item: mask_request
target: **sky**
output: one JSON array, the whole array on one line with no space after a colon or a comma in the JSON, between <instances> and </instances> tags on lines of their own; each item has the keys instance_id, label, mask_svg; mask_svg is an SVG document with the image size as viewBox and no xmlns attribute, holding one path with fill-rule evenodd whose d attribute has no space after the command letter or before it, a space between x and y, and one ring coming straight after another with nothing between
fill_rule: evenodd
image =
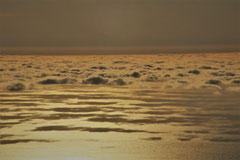
<instances>
[{"instance_id":1,"label":"sky","mask_svg":"<svg viewBox=\"0 0 240 160\"><path fill-rule=\"evenodd\" d=\"M240 0L0 0L0 46L46 46L63 47L72 46L76 47L87 46L168 46L181 45L185 46L198 45L233 45L240 44Z\"/></svg>"}]
</instances>

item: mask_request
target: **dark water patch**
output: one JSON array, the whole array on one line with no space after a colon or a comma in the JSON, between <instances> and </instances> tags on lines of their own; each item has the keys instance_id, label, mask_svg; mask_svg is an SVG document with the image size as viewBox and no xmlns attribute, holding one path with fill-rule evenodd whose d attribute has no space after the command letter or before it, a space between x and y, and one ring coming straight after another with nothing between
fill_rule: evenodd
<instances>
[{"instance_id":1,"label":"dark water patch","mask_svg":"<svg viewBox=\"0 0 240 160\"><path fill-rule=\"evenodd\" d=\"M143 138L143 140L154 141L160 141L164 138L160 137L150 137L148 138Z\"/></svg>"},{"instance_id":2,"label":"dark water patch","mask_svg":"<svg viewBox=\"0 0 240 160\"><path fill-rule=\"evenodd\" d=\"M56 79L48 79L38 82L41 84L47 85L52 84L72 84L77 82L77 80L75 79L66 78L58 80Z\"/></svg>"},{"instance_id":3,"label":"dark water patch","mask_svg":"<svg viewBox=\"0 0 240 160\"><path fill-rule=\"evenodd\" d=\"M176 82L183 84L188 84L188 82L186 81L180 81L180 80Z\"/></svg>"},{"instance_id":4,"label":"dark water patch","mask_svg":"<svg viewBox=\"0 0 240 160\"><path fill-rule=\"evenodd\" d=\"M106 79L104 79L100 77L91 77L93 78L89 78L87 79L82 81L83 84L105 84L109 81Z\"/></svg>"},{"instance_id":5,"label":"dark water patch","mask_svg":"<svg viewBox=\"0 0 240 160\"><path fill-rule=\"evenodd\" d=\"M21 107L28 106L37 106L42 104L36 103L0 103L0 105L9 106L23 106Z\"/></svg>"},{"instance_id":6,"label":"dark water patch","mask_svg":"<svg viewBox=\"0 0 240 160\"><path fill-rule=\"evenodd\" d=\"M146 111L148 112L143 112L141 113L147 114L160 115L169 115L174 114L179 112L173 111Z\"/></svg>"},{"instance_id":7,"label":"dark water patch","mask_svg":"<svg viewBox=\"0 0 240 160\"><path fill-rule=\"evenodd\" d=\"M239 111L239 105L234 103L238 102L236 101L232 102L233 103L229 102L226 102L226 104L218 104L220 105L214 104L209 104L209 106L208 106L205 108L203 108L207 111L209 111L213 112L217 110L218 111L224 112L224 111L228 112L227 111L233 112L231 111ZM220 103L224 103L225 102L221 102L224 100L218 102Z\"/></svg>"},{"instance_id":8,"label":"dark water patch","mask_svg":"<svg viewBox=\"0 0 240 160\"><path fill-rule=\"evenodd\" d=\"M83 127L82 126L81 131L96 132L116 132L129 133L140 132L144 132L149 133L149 132L142 130L125 129L119 128L95 128L87 127Z\"/></svg>"},{"instance_id":9,"label":"dark water patch","mask_svg":"<svg viewBox=\"0 0 240 160\"><path fill-rule=\"evenodd\" d=\"M77 127L63 126L41 126L43 127L38 127L30 131L71 131L78 130L82 127Z\"/></svg>"},{"instance_id":10,"label":"dark water patch","mask_svg":"<svg viewBox=\"0 0 240 160\"><path fill-rule=\"evenodd\" d=\"M158 81L158 77L155 75L150 75L152 76L148 76L145 80L145 81L150 82L154 82Z\"/></svg>"},{"instance_id":11,"label":"dark water patch","mask_svg":"<svg viewBox=\"0 0 240 160\"><path fill-rule=\"evenodd\" d=\"M225 74L220 72L212 72L211 75L216 76L225 76Z\"/></svg>"},{"instance_id":12,"label":"dark water patch","mask_svg":"<svg viewBox=\"0 0 240 160\"><path fill-rule=\"evenodd\" d=\"M92 102L86 101L88 102L84 102L70 103L66 103L69 105L111 105L119 103L117 102Z\"/></svg>"},{"instance_id":13,"label":"dark water patch","mask_svg":"<svg viewBox=\"0 0 240 160\"><path fill-rule=\"evenodd\" d=\"M165 63L164 61L156 61L158 62L154 62L158 64Z\"/></svg>"},{"instance_id":14,"label":"dark water patch","mask_svg":"<svg viewBox=\"0 0 240 160\"><path fill-rule=\"evenodd\" d=\"M0 134L0 139L3 139L15 136L16 135L10 134L2 134L1 136ZM1 143L1 142L0 141L0 143Z\"/></svg>"},{"instance_id":15,"label":"dark water patch","mask_svg":"<svg viewBox=\"0 0 240 160\"><path fill-rule=\"evenodd\" d=\"M115 61L112 63L119 64L128 64L130 62L126 61Z\"/></svg>"},{"instance_id":16,"label":"dark water patch","mask_svg":"<svg viewBox=\"0 0 240 160\"><path fill-rule=\"evenodd\" d=\"M16 68L10 68L9 71L16 71Z\"/></svg>"},{"instance_id":17,"label":"dark water patch","mask_svg":"<svg viewBox=\"0 0 240 160\"><path fill-rule=\"evenodd\" d=\"M229 76L235 76L235 74L231 72L228 72L224 75Z\"/></svg>"},{"instance_id":18,"label":"dark water patch","mask_svg":"<svg viewBox=\"0 0 240 160\"><path fill-rule=\"evenodd\" d=\"M236 123L235 123L228 125L222 125L217 127L222 130L228 129L235 130L237 127L237 129L240 128L240 123L238 122ZM214 127L212 126L211 126L209 127Z\"/></svg>"},{"instance_id":19,"label":"dark water patch","mask_svg":"<svg viewBox=\"0 0 240 160\"><path fill-rule=\"evenodd\" d=\"M43 127L38 127L31 131L79 131L96 132L113 132L130 133L142 132L149 133L154 133L156 132L152 132L141 130L128 129L118 128L100 128L84 127L79 127L63 126L41 126ZM158 133L157 131L156 133Z\"/></svg>"},{"instance_id":20,"label":"dark water patch","mask_svg":"<svg viewBox=\"0 0 240 160\"><path fill-rule=\"evenodd\" d=\"M179 66L177 66L176 69L185 69L185 67Z\"/></svg>"},{"instance_id":21,"label":"dark water patch","mask_svg":"<svg viewBox=\"0 0 240 160\"><path fill-rule=\"evenodd\" d=\"M160 67L158 67L153 70L162 70L162 68Z\"/></svg>"},{"instance_id":22,"label":"dark water patch","mask_svg":"<svg viewBox=\"0 0 240 160\"><path fill-rule=\"evenodd\" d=\"M200 67L200 69L212 69L212 67L210 66L204 66Z\"/></svg>"},{"instance_id":23,"label":"dark water patch","mask_svg":"<svg viewBox=\"0 0 240 160\"><path fill-rule=\"evenodd\" d=\"M215 137L208 139L208 141L213 142L240 142L240 138L234 138L220 137Z\"/></svg>"},{"instance_id":24,"label":"dark water patch","mask_svg":"<svg viewBox=\"0 0 240 160\"><path fill-rule=\"evenodd\" d=\"M210 132L207 130L186 130L183 132L187 133L191 133L192 135L192 133L201 134L208 134Z\"/></svg>"},{"instance_id":25,"label":"dark water patch","mask_svg":"<svg viewBox=\"0 0 240 160\"><path fill-rule=\"evenodd\" d=\"M94 67L96 66L92 67L91 68L91 69L95 69L106 70L108 68L104 66L100 66Z\"/></svg>"},{"instance_id":26,"label":"dark water patch","mask_svg":"<svg viewBox=\"0 0 240 160\"><path fill-rule=\"evenodd\" d=\"M9 128L11 126L7 126L2 125L1 124L0 129L6 128Z\"/></svg>"},{"instance_id":27,"label":"dark water patch","mask_svg":"<svg viewBox=\"0 0 240 160\"><path fill-rule=\"evenodd\" d=\"M191 116L193 118L197 118L197 117L201 118L199 117L205 118L210 120L212 117L212 119L215 118L213 119L217 118L221 118L225 120L229 120L236 121L240 120L240 116L238 114L234 114L218 113L184 113L183 115L187 116Z\"/></svg>"},{"instance_id":28,"label":"dark water patch","mask_svg":"<svg viewBox=\"0 0 240 160\"><path fill-rule=\"evenodd\" d=\"M144 65L144 67L151 68L154 66L148 64L146 65Z\"/></svg>"},{"instance_id":29,"label":"dark water patch","mask_svg":"<svg viewBox=\"0 0 240 160\"><path fill-rule=\"evenodd\" d=\"M2 140L0 141L0 145L13 144L22 143L37 142L57 142L55 140L51 140L37 139L15 139L13 140Z\"/></svg>"},{"instance_id":30,"label":"dark water patch","mask_svg":"<svg viewBox=\"0 0 240 160\"><path fill-rule=\"evenodd\" d=\"M23 109L18 109L4 108L0 108L0 112L3 112L1 113L6 112L18 112L22 110ZM0 103L0 105L1 105L1 104Z\"/></svg>"},{"instance_id":31,"label":"dark water patch","mask_svg":"<svg viewBox=\"0 0 240 160\"><path fill-rule=\"evenodd\" d=\"M158 93L160 94L161 93L165 93L163 91L155 90L150 90L144 89L142 90L138 91L140 90L134 91L132 92L136 95L150 95Z\"/></svg>"},{"instance_id":32,"label":"dark water patch","mask_svg":"<svg viewBox=\"0 0 240 160\"><path fill-rule=\"evenodd\" d=\"M186 74L178 73L177 76L180 77L185 77L189 75Z\"/></svg>"},{"instance_id":33,"label":"dark water patch","mask_svg":"<svg viewBox=\"0 0 240 160\"><path fill-rule=\"evenodd\" d=\"M139 107L104 107L104 109L103 107L104 111L111 111L109 112L118 111L124 111L137 110L142 108Z\"/></svg>"},{"instance_id":34,"label":"dark water patch","mask_svg":"<svg viewBox=\"0 0 240 160\"><path fill-rule=\"evenodd\" d=\"M121 85L126 85L126 83L123 79L119 78L109 83L111 85L118 85L123 86Z\"/></svg>"},{"instance_id":35,"label":"dark water patch","mask_svg":"<svg viewBox=\"0 0 240 160\"><path fill-rule=\"evenodd\" d=\"M177 123L190 124L194 126L195 125L197 126L203 123L208 121L208 118L202 117L166 117L168 118L162 117L155 117L136 119L129 119L121 117L117 117L105 115L106 116L100 116L86 119L89 121L96 122L101 122L118 123L122 123L137 124L141 125L142 124L162 124L173 123Z\"/></svg>"},{"instance_id":36,"label":"dark water patch","mask_svg":"<svg viewBox=\"0 0 240 160\"><path fill-rule=\"evenodd\" d=\"M219 80L209 80L204 83L208 84L219 85L221 84L221 81Z\"/></svg>"},{"instance_id":37,"label":"dark water patch","mask_svg":"<svg viewBox=\"0 0 240 160\"><path fill-rule=\"evenodd\" d=\"M128 67L119 66L121 67L110 67L113 69L119 70L123 70L127 68Z\"/></svg>"},{"instance_id":38,"label":"dark water patch","mask_svg":"<svg viewBox=\"0 0 240 160\"><path fill-rule=\"evenodd\" d=\"M178 138L179 141L190 141L192 139L190 138Z\"/></svg>"},{"instance_id":39,"label":"dark water patch","mask_svg":"<svg viewBox=\"0 0 240 160\"><path fill-rule=\"evenodd\" d=\"M27 116L15 115L10 116L2 115L1 116L1 120L17 120L15 119L19 120L17 119L21 120L29 118L31 118L31 116Z\"/></svg>"},{"instance_id":40,"label":"dark water patch","mask_svg":"<svg viewBox=\"0 0 240 160\"><path fill-rule=\"evenodd\" d=\"M94 112L101 111L101 108L97 107L88 107L84 108L53 108L52 111L59 112Z\"/></svg>"},{"instance_id":41,"label":"dark water patch","mask_svg":"<svg viewBox=\"0 0 240 160\"><path fill-rule=\"evenodd\" d=\"M50 76L55 76L60 77L62 75L58 73L59 74L53 74Z\"/></svg>"},{"instance_id":42,"label":"dark water patch","mask_svg":"<svg viewBox=\"0 0 240 160\"><path fill-rule=\"evenodd\" d=\"M104 116L99 116L86 119L89 121L96 122L104 122L119 123L127 123L128 121L129 120L121 117L123 117L126 115L117 116L113 115L115 116L106 115L102 115Z\"/></svg>"},{"instance_id":43,"label":"dark water patch","mask_svg":"<svg viewBox=\"0 0 240 160\"><path fill-rule=\"evenodd\" d=\"M42 108L26 108L22 110L35 111L47 111L62 112L71 112L75 113L80 112L95 112L102 111L102 109L98 107L87 107L83 108L48 108L50 109Z\"/></svg>"},{"instance_id":44,"label":"dark water patch","mask_svg":"<svg viewBox=\"0 0 240 160\"><path fill-rule=\"evenodd\" d=\"M134 72L130 75L135 78L140 78L141 77L140 73L136 72Z\"/></svg>"},{"instance_id":45,"label":"dark water patch","mask_svg":"<svg viewBox=\"0 0 240 160\"><path fill-rule=\"evenodd\" d=\"M47 79L42 81L38 82L41 84L58 84L58 80L54 79Z\"/></svg>"},{"instance_id":46,"label":"dark water patch","mask_svg":"<svg viewBox=\"0 0 240 160\"><path fill-rule=\"evenodd\" d=\"M6 139L7 138L8 139L8 138L12 138L13 137L25 136L26 135L2 134L2 135L0 135L0 139ZM0 140L0 141L2 141ZM1 143L1 142L0 143Z\"/></svg>"},{"instance_id":47,"label":"dark water patch","mask_svg":"<svg viewBox=\"0 0 240 160\"><path fill-rule=\"evenodd\" d=\"M44 73L42 73L39 78L43 78L48 76L48 74Z\"/></svg>"},{"instance_id":48,"label":"dark water patch","mask_svg":"<svg viewBox=\"0 0 240 160\"><path fill-rule=\"evenodd\" d=\"M135 106L148 107L157 107L166 106L164 104L160 104L146 103L139 103L135 104L129 104Z\"/></svg>"},{"instance_id":49,"label":"dark water patch","mask_svg":"<svg viewBox=\"0 0 240 160\"><path fill-rule=\"evenodd\" d=\"M196 75L200 74L200 71L196 70L191 70L187 73L196 74Z\"/></svg>"},{"instance_id":50,"label":"dark water patch","mask_svg":"<svg viewBox=\"0 0 240 160\"><path fill-rule=\"evenodd\" d=\"M197 135L193 135L191 134L189 135L189 134L186 135L186 134L183 134L183 135L178 135L178 136L181 136L177 139L181 141L189 141L195 138L198 138L198 136ZM177 136L177 135L176 136Z\"/></svg>"},{"instance_id":51,"label":"dark water patch","mask_svg":"<svg viewBox=\"0 0 240 160\"><path fill-rule=\"evenodd\" d=\"M232 130L228 131L224 131L220 132L220 134L224 134L233 135L240 135L240 130Z\"/></svg>"},{"instance_id":52,"label":"dark water patch","mask_svg":"<svg viewBox=\"0 0 240 160\"><path fill-rule=\"evenodd\" d=\"M168 93L168 95L178 96L185 97L187 95L196 95L194 96L201 95L207 95L205 94L209 95L213 95L211 93L207 92L204 90L178 90L180 91L175 90L173 91L166 92Z\"/></svg>"},{"instance_id":53,"label":"dark water patch","mask_svg":"<svg viewBox=\"0 0 240 160\"><path fill-rule=\"evenodd\" d=\"M20 124L22 121L17 121L19 122L12 122L0 123L0 126L7 126Z\"/></svg>"},{"instance_id":54,"label":"dark water patch","mask_svg":"<svg viewBox=\"0 0 240 160\"><path fill-rule=\"evenodd\" d=\"M30 111L52 111L52 109L42 108L21 108L21 110Z\"/></svg>"},{"instance_id":55,"label":"dark water patch","mask_svg":"<svg viewBox=\"0 0 240 160\"><path fill-rule=\"evenodd\" d=\"M134 107L130 108L131 107L124 107L126 108L122 107L91 107L75 108L71 108L67 107L69 108L24 108L20 110L33 111L46 111L63 112L70 112L74 113L81 112L85 113L86 112L97 112L101 111L106 112L113 112L129 110L134 110L139 109L138 107ZM55 113L54 115L51 116L55 117ZM76 115L78 114L73 114ZM93 115L92 113L91 115Z\"/></svg>"},{"instance_id":56,"label":"dark water patch","mask_svg":"<svg viewBox=\"0 0 240 160\"><path fill-rule=\"evenodd\" d=\"M75 119L87 117L93 117L97 115L95 114L51 114L46 116L44 115L36 116L32 117L32 119L36 119L49 120L54 120L69 119Z\"/></svg>"},{"instance_id":57,"label":"dark water patch","mask_svg":"<svg viewBox=\"0 0 240 160\"><path fill-rule=\"evenodd\" d=\"M188 102L188 103L195 100L189 100L185 99L179 100L175 99L159 98L152 97L150 98L140 98L136 100L140 100L144 102L165 102L169 104L178 104L180 101L181 103Z\"/></svg>"},{"instance_id":58,"label":"dark water patch","mask_svg":"<svg viewBox=\"0 0 240 160\"><path fill-rule=\"evenodd\" d=\"M38 98L39 102L41 100L47 101L45 100L49 100L50 102L59 103L63 103L64 100L68 99L72 99L89 100L110 100L108 99L115 100L136 100L136 98L129 96L113 96L109 94L92 94L78 95L60 94L59 95L55 94L47 94L43 95L30 95L23 97L26 98Z\"/></svg>"},{"instance_id":59,"label":"dark water patch","mask_svg":"<svg viewBox=\"0 0 240 160\"><path fill-rule=\"evenodd\" d=\"M78 80L69 78L66 78L58 80L58 83L61 84L73 84L77 82L77 81Z\"/></svg>"},{"instance_id":60,"label":"dark water patch","mask_svg":"<svg viewBox=\"0 0 240 160\"><path fill-rule=\"evenodd\" d=\"M117 78L118 76L114 74L101 73L101 74L98 75L105 78Z\"/></svg>"},{"instance_id":61,"label":"dark water patch","mask_svg":"<svg viewBox=\"0 0 240 160\"><path fill-rule=\"evenodd\" d=\"M207 119L206 118L198 117L168 117L162 120L159 120L158 123L184 123L184 124L186 123L198 126L207 121Z\"/></svg>"},{"instance_id":62,"label":"dark water patch","mask_svg":"<svg viewBox=\"0 0 240 160\"><path fill-rule=\"evenodd\" d=\"M63 89L65 90L60 90L64 92L77 93L93 93L94 92L92 91L90 90L86 90L72 89ZM98 91L94 91L95 94L96 93L98 93ZM102 90L101 92L103 92Z\"/></svg>"},{"instance_id":63,"label":"dark water patch","mask_svg":"<svg viewBox=\"0 0 240 160\"><path fill-rule=\"evenodd\" d=\"M24 99L0 99L0 102L34 102L37 100L33 100L29 99L30 100ZM23 95L7 95L4 97L12 97L21 96L25 96ZM0 96L4 96L5 95L0 95Z\"/></svg>"},{"instance_id":64,"label":"dark water patch","mask_svg":"<svg viewBox=\"0 0 240 160\"><path fill-rule=\"evenodd\" d=\"M232 83L235 84L240 84L240 80L233 80Z\"/></svg>"},{"instance_id":65,"label":"dark water patch","mask_svg":"<svg viewBox=\"0 0 240 160\"><path fill-rule=\"evenodd\" d=\"M58 72L62 73L69 73L69 71L67 70L63 70Z\"/></svg>"},{"instance_id":66,"label":"dark water patch","mask_svg":"<svg viewBox=\"0 0 240 160\"><path fill-rule=\"evenodd\" d=\"M16 83L14 84L13 84L7 87L7 90L10 91L23 91L25 89L25 85L21 83Z\"/></svg>"},{"instance_id":67,"label":"dark water patch","mask_svg":"<svg viewBox=\"0 0 240 160\"><path fill-rule=\"evenodd\" d=\"M170 99L172 100L157 98L140 98L142 99L137 99L143 101L143 102L147 102L148 103L137 104L133 104L131 105L146 107L167 107L165 106L170 107L181 107L179 106L184 107L202 107L203 105L200 101L196 100L182 99L184 100ZM156 102L160 102L160 104L156 104Z\"/></svg>"}]
</instances>

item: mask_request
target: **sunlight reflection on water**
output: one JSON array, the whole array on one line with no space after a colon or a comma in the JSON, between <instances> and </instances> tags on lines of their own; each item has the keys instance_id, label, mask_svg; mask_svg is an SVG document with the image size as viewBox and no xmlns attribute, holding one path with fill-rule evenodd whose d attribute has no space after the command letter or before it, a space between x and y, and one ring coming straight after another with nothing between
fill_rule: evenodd
<instances>
[{"instance_id":1,"label":"sunlight reflection on water","mask_svg":"<svg viewBox=\"0 0 240 160\"><path fill-rule=\"evenodd\" d=\"M240 124L240 113L239 108L240 100L237 93L226 93L214 94L210 91L197 91L177 90L167 91L154 89L150 90L103 87L94 87L93 91L88 87L80 90L72 90L70 91L62 90L39 92L38 91L10 93L6 92L0 93L3 95L0 99L1 107L1 133L0 158L4 160L46 160L50 159L67 160L93 160L122 159L193 159L236 159L240 156L237 148L240 148L240 132L239 128ZM38 157L37 159L29 157Z\"/></svg>"}]
</instances>

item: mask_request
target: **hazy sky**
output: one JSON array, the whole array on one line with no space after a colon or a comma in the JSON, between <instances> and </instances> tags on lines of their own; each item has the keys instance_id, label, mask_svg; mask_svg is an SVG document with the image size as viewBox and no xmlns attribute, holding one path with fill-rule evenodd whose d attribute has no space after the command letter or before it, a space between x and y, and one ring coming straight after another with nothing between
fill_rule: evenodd
<instances>
[{"instance_id":1,"label":"hazy sky","mask_svg":"<svg viewBox=\"0 0 240 160\"><path fill-rule=\"evenodd\" d=\"M206 44L210 45L227 44L239 44L240 40L240 0L0 0L0 46L96 46L141 46L176 45L201 45Z\"/></svg>"}]
</instances>

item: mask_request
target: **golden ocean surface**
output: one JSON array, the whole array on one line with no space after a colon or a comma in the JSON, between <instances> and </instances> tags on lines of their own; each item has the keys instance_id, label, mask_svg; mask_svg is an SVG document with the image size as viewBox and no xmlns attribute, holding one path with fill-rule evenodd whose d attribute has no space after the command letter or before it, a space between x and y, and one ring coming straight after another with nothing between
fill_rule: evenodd
<instances>
[{"instance_id":1,"label":"golden ocean surface","mask_svg":"<svg viewBox=\"0 0 240 160\"><path fill-rule=\"evenodd\" d=\"M237 160L240 156L240 58L240 53L230 53L212 54L169 54L147 55L108 55L62 56L15 56L5 55L0 57L0 160L6 160L194 160L231 160Z\"/></svg>"}]
</instances>

